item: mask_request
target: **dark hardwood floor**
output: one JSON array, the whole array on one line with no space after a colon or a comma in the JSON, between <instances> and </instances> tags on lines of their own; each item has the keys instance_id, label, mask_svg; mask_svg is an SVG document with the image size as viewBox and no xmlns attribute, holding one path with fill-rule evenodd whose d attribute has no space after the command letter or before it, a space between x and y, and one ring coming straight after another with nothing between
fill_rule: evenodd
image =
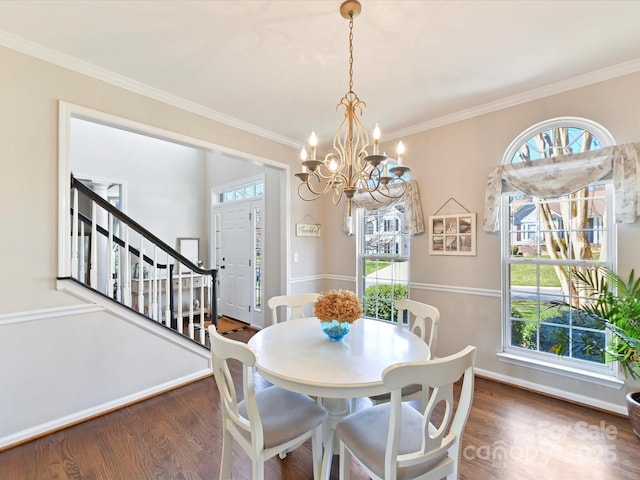
<instances>
[{"instance_id":1,"label":"dark hardwood floor","mask_svg":"<svg viewBox=\"0 0 640 480\"><path fill-rule=\"evenodd\" d=\"M221 444L220 419L217 388L212 377L162 395L35 440L0 453L0 480L74 479L79 480L218 479ZM497 479L512 480L575 479L586 480L636 480L640 478L640 440L633 433L626 418L575 405L484 379L477 378L474 402L464 435L460 478L471 480ZM266 463L266 479L303 480L312 479L309 442L282 460L276 457ZM238 480L250 479L250 461L239 447L234 445L233 479ZM254 333L250 328L228 334L232 338L245 341ZM352 480L368 479L359 468L353 467ZM338 480L337 456L330 477ZM359 407L365 406L366 400L359 400Z\"/></svg>"}]
</instances>

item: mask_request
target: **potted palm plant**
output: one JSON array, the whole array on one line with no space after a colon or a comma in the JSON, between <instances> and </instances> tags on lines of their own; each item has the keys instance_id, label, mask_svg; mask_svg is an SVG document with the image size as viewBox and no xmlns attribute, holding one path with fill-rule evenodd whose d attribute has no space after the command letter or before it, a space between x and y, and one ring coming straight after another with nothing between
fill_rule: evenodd
<instances>
[{"instance_id":1,"label":"potted palm plant","mask_svg":"<svg viewBox=\"0 0 640 480\"><path fill-rule=\"evenodd\" d=\"M607 268L588 268L580 270L575 268L574 273L579 288L588 298L586 302L581 302L580 309L596 316L606 329L610 331L611 336L604 348L600 345L592 342L586 342L584 347L600 353L604 356L605 361L617 361L627 380L632 381L640 380L640 278L635 278L634 270L631 271L627 280ZM626 396L626 402L630 420L635 433L640 438L640 391L629 391Z\"/></svg>"}]
</instances>

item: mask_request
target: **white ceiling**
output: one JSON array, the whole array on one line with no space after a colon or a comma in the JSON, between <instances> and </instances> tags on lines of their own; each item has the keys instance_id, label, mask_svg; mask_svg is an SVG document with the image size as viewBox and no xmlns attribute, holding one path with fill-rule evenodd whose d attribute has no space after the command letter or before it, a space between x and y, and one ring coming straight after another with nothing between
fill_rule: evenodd
<instances>
[{"instance_id":1,"label":"white ceiling","mask_svg":"<svg viewBox=\"0 0 640 480\"><path fill-rule=\"evenodd\" d=\"M342 119L335 107L348 88L348 22L339 15L340 0L129 1L49 0L0 0L0 45L4 45L253 131L291 144L304 143L312 129L327 143ZM354 91L367 103L362 122L371 129L377 121L388 139L631 72L640 71L640 1L492 1L362 0L362 12L354 24Z\"/></svg>"}]
</instances>

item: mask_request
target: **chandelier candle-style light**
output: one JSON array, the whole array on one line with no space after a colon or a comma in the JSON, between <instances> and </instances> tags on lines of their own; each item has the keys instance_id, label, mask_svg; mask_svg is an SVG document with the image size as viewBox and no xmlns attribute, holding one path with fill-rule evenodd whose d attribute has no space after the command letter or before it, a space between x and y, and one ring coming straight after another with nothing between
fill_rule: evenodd
<instances>
[{"instance_id":1,"label":"chandelier candle-style light","mask_svg":"<svg viewBox=\"0 0 640 480\"><path fill-rule=\"evenodd\" d=\"M403 165L404 145L398 142L396 166L388 168L387 162L394 160L379 152L380 129L376 123L373 133L372 153L368 154L369 134L359 118L365 105L353 90L353 20L361 11L361 4L356 0L347 0L340 6L340 14L349 21L349 89L337 106L345 109L343 120L336 132L333 141L333 150L321 160L317 159L318 140L314 132L310 137L310 157L304 147L301 152L302 172L294 174L301 180L298 189L299 198L309 201L331 192L334 205L338 205L343 195L348 199L348 215L351 216L352 199L356 192L367 192L378 202L383 202L382 197L391 198L399 198L405 193L406 187L405 175L411 170Z\"/></svg>"}]
</instances>

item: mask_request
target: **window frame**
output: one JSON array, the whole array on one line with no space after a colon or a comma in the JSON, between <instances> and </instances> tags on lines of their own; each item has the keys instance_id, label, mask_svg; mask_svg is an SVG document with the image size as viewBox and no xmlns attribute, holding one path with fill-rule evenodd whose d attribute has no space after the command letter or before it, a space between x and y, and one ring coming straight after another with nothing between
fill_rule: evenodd
<instances>
[{"instance_id":1,"label":"window frame","mask_svg":"<svg viewBox=\"0 0 640 480\"><path fill-rule=\"evenodd\" d=\"M524 263L512 257L511 250L512 234L510 208L512 194L504 194L500 200L501 264L501 351L498 355L502 360L517 364L524 365L545 371L551 371L575 378L578 377L607 385L613 383L619 387L616 364L611 362L602 364L568 357L561 357L538 350L529 350L511 345L511 326L512 326L510 269L511 265ZM559 117L538 123L525 130L515 138L506 150L501 163L503 165L510 164L522 145L540 132L562 127L575 128L589 131L600 143L602 148L615 145L613 137L604 127L590 120L577 117ZM607 262L597 262L615 269L617 263L617 238L613 210L614 201L611 181L602 181L591 185L604 185L607 211L605 229L607 254ZM569 262L534 259L526 261L538 265L553 265L574 263L579 261ZM522 235L530 235L535 232L528 229L522 231ZM596 263L595 261L583 261L587 263Z\"/></svg>"},{"instance_id":2,"label":"window frame","mask_svg":"<svg viewBox=\"0 0 640 480\"><path fill-rule=\"evenodd\" d=\"M360 207L356 209L356 242L357 246L356 263L357 292L363 303L363 306L366 306L365 292L367 287L365 280L365 265L367 261L372 260L389 262L406 265L406 282L407 298L409 297L410 291L410 266L411 244L411 235L404 232L404 223L397 218L394 222L398 224L397 235L405 237L402 241L406 241L406 254L381 252L376 255L366 255L365 244L366 236L375 234L376 225L373 225L374 234L366 227L372 222L366 222L367 212L365 208ZM395 314L395 299L391 298L391 319L363 315L368 318L395 323L398 319ZM378 225L377 233L383 236L388 236L389 232L386 228L389 224L389 219L383 219ZM371 210L371 212L383 213L386 209L380 210ZM399 201L387 208L393 208L404 200ZM392 285L397 285L401 283L392 283Z\"/></svg>"}]
</instances>

